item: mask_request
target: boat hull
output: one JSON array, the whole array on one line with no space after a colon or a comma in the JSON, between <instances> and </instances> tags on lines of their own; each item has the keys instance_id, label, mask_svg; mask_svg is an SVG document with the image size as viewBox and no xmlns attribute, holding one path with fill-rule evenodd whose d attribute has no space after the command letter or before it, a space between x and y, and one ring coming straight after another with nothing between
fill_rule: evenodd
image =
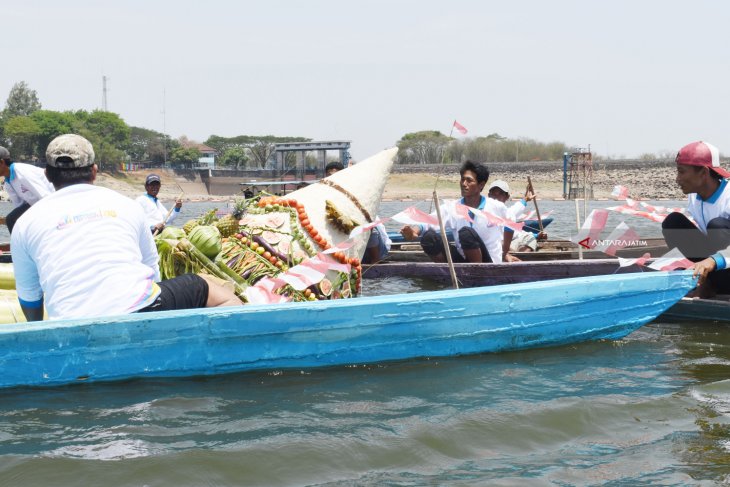
<instances>
[{"instance_id":1,"label":"boat hull","mask_svg":"<svg viewBox=\"0 0 730 487\"><path fill-rule=\"evenodd\" d=\"M254 370L304 368L505 351L573 343L588 340L621 338L649 321L679 300L695 284L690 272L659 272L616 276L605 276L490 287L303 303L147 313L97 319L38 322L0 326L0 387L42 386L91 381L104 381L143 377L171 377L205 375Z\"/></svg>"}]
</instances>

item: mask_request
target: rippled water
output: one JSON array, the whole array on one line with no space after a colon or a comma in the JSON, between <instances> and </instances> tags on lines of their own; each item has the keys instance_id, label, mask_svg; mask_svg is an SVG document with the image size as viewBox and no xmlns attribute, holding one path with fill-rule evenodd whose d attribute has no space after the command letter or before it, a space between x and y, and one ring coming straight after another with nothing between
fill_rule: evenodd
<instances>
[{"instance_id":1,"label":"rippled water","mask_svg":"<svg viewBox=\"0 0 730 487\"><path fill-rule=\"evenodd\" d=\"M730 481L730 336L727 325L708 322L676 322L660 319L620 341L587 343L566 347L445 359L426 359L378 365L247 373L206 378L131 381L107 384L86 384L46 389L17 389L0 391L0 485L103 485L126 486L281 485L715 485ZM434 286L427 282L401 278L366 282L365 294L411 292Z\"/></svg>"}]
</instances>

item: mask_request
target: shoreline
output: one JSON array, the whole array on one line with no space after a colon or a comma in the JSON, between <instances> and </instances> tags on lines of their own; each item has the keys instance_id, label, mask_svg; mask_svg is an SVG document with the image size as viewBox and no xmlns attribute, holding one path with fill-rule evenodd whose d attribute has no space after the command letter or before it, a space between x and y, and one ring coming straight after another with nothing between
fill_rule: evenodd
<instances>
[{"instance_id":1,"label":"shoreline","mask_svg":"<svg viewBox=\"0 0 730 487\"><path fill-rule=\"evenodd\" d=\"M675 183L676 170L673 165L668 167L634 168L594 168L593 201L612 201L611 193L615 185L621 184L627 187L632 198L641 201L682 201L686 199ZM441 198L451 199L460 197L458 173L444 174L425 172L401 172L390 174L383 192L382 201L429 201L435 189ZM531 178L538 200L563 201L563 179L562 170L524 166L520 171L491 170L485 193L489 183L499 179L506 181L510 185L512 200L519 200L526 188L527 176ZM161 175L162 185L159 197L164 201L173 200L181 194L176 183L177 178L172 170L158 169L154 171L143 171L119 174L99 173L96 184L116 191L126 196L134 198L144 193L144 180L149 173L154 172ZM184 201L198 202L207 201L216 202L231 201L237 194L219 195L193 193L182 196Z\"/></svg>"}]
</instances>

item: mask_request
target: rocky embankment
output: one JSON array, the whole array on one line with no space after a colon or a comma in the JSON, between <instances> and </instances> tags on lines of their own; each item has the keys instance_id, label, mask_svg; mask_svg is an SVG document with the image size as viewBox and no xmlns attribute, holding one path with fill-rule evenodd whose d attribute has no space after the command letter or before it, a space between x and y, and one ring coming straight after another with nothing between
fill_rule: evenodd
<instances>
[{"instance_id":1,"label":"rocky embankment","mask_svg":"<svg viewBox=\"0 0 730 487\"><path fill-rule=\"evenodd\" d=\"M593 199L609 198L615 185L621 185L627 187L631 196L635 198L657 200L683 200L685 197L675 183L676 170L674 161L609 161L605 162L593 162ZM490 181L498 179L507 180L515 197L521 193L529 176L538 195L546 199L558 199L563 197L563 162L537 162L487 163L490 170ZM393 179L406 178L411 175L427 173L433 180L437 175L432 168L427 169L422 166L396 166L393 172L399 175ZM458 180L458 165L448 165L443 167L439 177L455 185ZM429 197L433 188L420 192L412 187L407 192L411 198ZM397 197L388 191L393 188L385 187L390 197ZM580 174L581 183L582 187L582 174Z\"/></svg>"}]
</instances>

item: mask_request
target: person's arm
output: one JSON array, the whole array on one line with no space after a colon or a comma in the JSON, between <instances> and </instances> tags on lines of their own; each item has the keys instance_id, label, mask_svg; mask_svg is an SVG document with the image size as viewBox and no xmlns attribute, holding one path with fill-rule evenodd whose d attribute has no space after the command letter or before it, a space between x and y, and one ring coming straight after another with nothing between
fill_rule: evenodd
<instances>
[{"instance_id":1,"label":"person's arm","mask_svg":"<svg viewBox=\"0 0 730 487\"><path fill-rule=\"evenodd\" d=\"M165 224L157 218L157 208L154 202L150 200L148 196L143 195L136 198L135 201L141 206L147 223L148 231L152 233L158 232L164 229Z\"/></svg>"},{"instance_id":2,"label":"person's arm","mask_svg":"<svg viewBox=\"0 0 730 487\"><path fill-rule=\"evenodd\" d=\"M177 218L180 213L182 205L182 201L179 199L177 199L173 208L166 220L164 225L170 225ZM164 211L164 206L160 205L163 210L163 215L167 215L167 211Z\"/></svg>"},{"instance_id":3,"label":"person's arm","mask_svg":"<svg viewBox=\"0 0 730 487\"><path fill-rule=\"evenodd\" d=\"M142 257L142 263L154 271L154 281L159 282L161 278L159 267L159 255L157 251L156 244L151 232L148 231L144 217L140 214L139 221L139 234L138 238L140 250Z\"/></svg>"},{"instance_id":4,"label":"person's arm","mask_svg":"<svg viewBox=\"0 0 730 487\"><path fill-rule=\"evenodd\" d=\"M21 231L15 230L11 236L11 246L13 254L13 265L15 274L16 288L21 309L26 317L27 321L41 321L43 318L43 310L44 302L43 291L40 284L37 267L34 261L27 252Z\"/></svg>"},{"instance_id":5,"label":"person's arm","mask_svg":"<svg viewBox=\"0 0 730 487\"><path fill-rule=\"evenodd\" d=\"M422 232L422 227L414 225L405 225L400 231L401 235L403 236L405 240L409 241L413 241L417 239Z\"/></svg>"}]
</instances>

